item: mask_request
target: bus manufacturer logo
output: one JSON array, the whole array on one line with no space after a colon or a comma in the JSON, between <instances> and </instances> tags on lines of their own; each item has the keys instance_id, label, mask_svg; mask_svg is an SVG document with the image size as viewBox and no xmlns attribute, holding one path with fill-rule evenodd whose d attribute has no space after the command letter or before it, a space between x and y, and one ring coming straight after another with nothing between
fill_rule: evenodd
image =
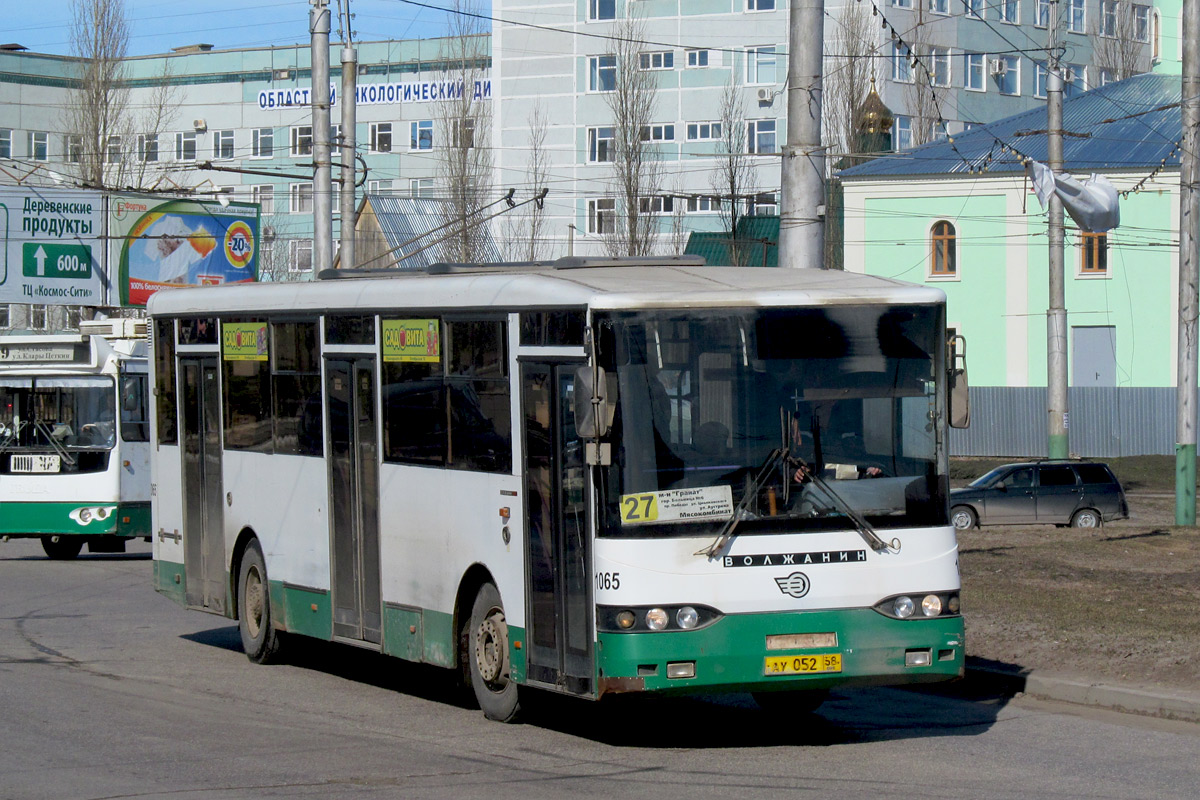
<instances>
[{"instance_id":1,"label":"bus manufacturer logo","mask_svg":"<svg viewBox=\"0 0 1200 800\"><path fill-rule=\"evenodd\" d=\"M776 577L774 579L782 592L795 598L802 598L807 594L810 588L810 582L806 575L800 572L794 572L786 577Z\"/></svg>"}]
</instances>

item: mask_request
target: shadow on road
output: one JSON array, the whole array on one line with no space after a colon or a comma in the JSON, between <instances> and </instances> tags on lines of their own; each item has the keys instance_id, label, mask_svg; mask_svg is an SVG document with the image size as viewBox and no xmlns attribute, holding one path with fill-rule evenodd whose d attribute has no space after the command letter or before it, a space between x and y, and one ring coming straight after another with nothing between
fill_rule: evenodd
<instances>
[{"instance_id":1,"label":"shadow on road","mask_svg":"<svg viewBox=\"0 0 1200 800\"><path fill-rule=\"evenodd\" d=\"M760 709L749 694L735 693L703 697L626 694L605 697L600 703L522 687L522 723L610 745L643 748L708 748L797 746L826 746L863 742L980 735L994 724L1000 711L1020 688L1017 681L972 677L962 681L911 688L836 689L814 714L787 714ZM288 666L316 671L426 701L460 708L475 708L472 696L458 684L455 671L409 662L349 646L289 636L283 650ZM237 626L224 626L184 636L199 644L232 651L242 650Z\"/></svg>"}]
</instances>

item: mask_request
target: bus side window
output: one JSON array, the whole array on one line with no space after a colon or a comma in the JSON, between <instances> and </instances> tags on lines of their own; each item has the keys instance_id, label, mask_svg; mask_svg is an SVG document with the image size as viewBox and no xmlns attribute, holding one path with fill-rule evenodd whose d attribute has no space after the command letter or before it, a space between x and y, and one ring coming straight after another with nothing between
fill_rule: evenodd
<instances>
[{"instance_id":1,"label":"bus side window","mask_svg":"<svg viewBox=\"0 0 1200 800\"><path fill-rule=\"evenodd\" d=\"M157 436L159 445L178 445L176 394L175 339L174 321L169 319L159 319L154 321L153 336L156 381L155 388L157 423Z\"/></svg>"},{"instance_id":2,"label":"bus side window","mask_svg":"<svg viewBox=\"0 0 1200 800\"><path fill-rule=\"evenodd\" d=\"M149 430L147 396L148 377L143 374L123 374L120 379L120 405L121 439L128 442L149 442Z\"/></svg>"}]
</instances>

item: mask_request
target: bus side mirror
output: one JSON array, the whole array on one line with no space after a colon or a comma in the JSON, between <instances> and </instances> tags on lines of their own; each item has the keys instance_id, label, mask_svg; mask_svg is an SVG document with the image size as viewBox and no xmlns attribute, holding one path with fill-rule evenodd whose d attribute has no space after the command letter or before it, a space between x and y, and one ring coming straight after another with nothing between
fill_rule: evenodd
<instances>
[{"instance_id":1,"label":"bus side mirror","mask_svg":"<svg viewBox=\"0 0 1200 800\"><path fill-rule=\"evenodd\" d=\"M948 401L949 425L953 428L967 428L970 424L970 413L969 390L965 357L965 339L959 335L955 335L947 342L948 354L948 380L949 384Z\"/></svg>"},{"instance_id":2,"label":"bus side mirror","mask_svg":"<svg viewBox=\"0 0 1200 800\"><path fill-rule=\"evenodd\" d=\"M132 411L136 410L140 407L141 395L139 382L139 378L127 378L122 381L122 392L121 401L122 409L126 411Z\"/></svg>"},{"instance_id":3,"label":"bus side mirror","mask_svg":"<svg viewBox=\"0 0 1200 800\"><path fill-rule=\"evenodd\" d=\"M608 433L615 415L616 389L615 376L607 376L604 369L581 366L575 371L574 400L574 418L577 436L585 439L602 437ZM598 381L593 385L593 377L598 377Z\"/></svg>"}]
</instances>

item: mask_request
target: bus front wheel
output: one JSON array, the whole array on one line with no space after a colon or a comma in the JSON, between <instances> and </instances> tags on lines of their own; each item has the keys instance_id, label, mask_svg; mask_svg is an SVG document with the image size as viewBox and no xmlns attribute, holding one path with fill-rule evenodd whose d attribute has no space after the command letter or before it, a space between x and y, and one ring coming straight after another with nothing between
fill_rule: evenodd
<instances>
[{"instance_id":1,"label":"bus front wheel","mask_svg":"<svg viewBox=\"0 0 1200 800\"><path fill-rule=\"evenodd\" d=\"M238 599L239 630L245 654L253 662L265 664L275 661L281 644L281 634L273 627L264 557L257 540L251 540L245 549L239 570Z\"/></svg>"},{"instance_id":2,"label":"bus front wheel","mask_svg":"<svg viewBox=\"0 0 1200 800\"><path fill-rule=\"evenodd\" d=\"M80 536L67 536L47 535L41 537L41 544L46 554L50 559L59 560L67 560L76 558L80 553L85 542L84 537Z\"/></svg>"},{"instance_id":3,"label":"bus front wheel","mask_svg":"<svg viewBox=\"0 0 1200 800\"><path fill-rule=\"evenodd\" d=\"M511 679L509 653L508 631L499 592L493 584L485 583L479 590L473 602L466 640L469 681L478 704L488 719L504 722L515 721L519 710L518 687Z\"/></svg>"}]
</instances>

